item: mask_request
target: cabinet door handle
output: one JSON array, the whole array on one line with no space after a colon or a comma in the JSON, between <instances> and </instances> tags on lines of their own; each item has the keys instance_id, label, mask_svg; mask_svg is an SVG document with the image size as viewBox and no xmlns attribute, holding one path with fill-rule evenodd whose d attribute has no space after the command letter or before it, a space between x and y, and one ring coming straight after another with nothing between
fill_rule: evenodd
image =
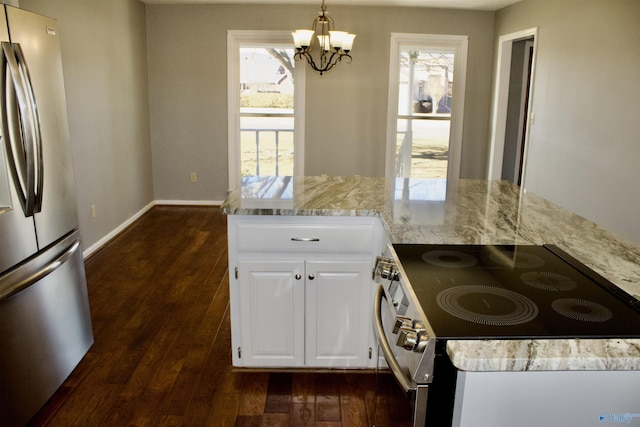
<instances>
[{"instance_id":1,"label":"cabinet door handle","mask_svg":"<svg viewBox=\"0 0 640 427\"><path fill-rule=\"evenodd\" d=\"M314 280L315 276L312 274L311 273L308 277L309 280Z\"/></svg>"},{"instance_id":2,"label":"cabinet door handle","mask_svg":"<svg viewBox=\"0 0 640 427\"><path fill-rule=\"evenodd\" d=\"M302 276L300 274L296 274L295 277L296 280L300 280Z\"/></svg>"},{"instance_id":3,"label":"cabinet door handle","mask_svg":"<svg viewBox=\"0 0 640 427\"><path fill-rule=\"evenodd\" d=\"M320 240L319 238L311 237L292 237L291 239L292 241L307 242L319 242Z\"/></svg>"}]
</instances>

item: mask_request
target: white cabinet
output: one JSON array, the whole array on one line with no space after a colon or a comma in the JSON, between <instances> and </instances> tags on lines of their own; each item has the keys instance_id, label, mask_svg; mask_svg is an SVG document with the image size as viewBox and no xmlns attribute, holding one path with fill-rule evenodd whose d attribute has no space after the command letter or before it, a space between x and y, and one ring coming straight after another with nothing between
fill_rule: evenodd
<instances>
[{"instance_id":1,"label":"white cabinet","mask_svg":"<svg viewBox=\"0 0 640 427\"><path fill-rule=\"evenodd\" d=\"M374 290L371 273L375 257L381 249L382 229L377 218L229 216L230 295L231 303L233 366L252 367L371 368L376 366L376 346L373 332L372 313Z\"/></svg>"},{"instance_id":2,"label":"white cabinet","mask_svg":"<svg viewBox=\"0 0 640 427\"><path fill-rule=\"evenodd\" d=\"M239 259L238 264L238 276L237 285L239 293L239 302L232 305L232 310L239 310L242 341L237 350L236 358L240 358L245 366L304 366L304 349L301 344L304 340L304 304L305 298L304 281L302 277L304 273L304 262L299 260L260 261Z\"/></svg>"},{"instance_id":3,"label":"white cabinet","mask_svg":"<svg viewBox=\"0 0 640 427\"><path fill-rule=\"evenodd\" d=\"M316 367L368 367L373 360L373 346L371 334L372 310L371 260L365 261L306 261L306 275L305 335L306 339L305 352L305 365Z\"/></svg>"}]
</instances>

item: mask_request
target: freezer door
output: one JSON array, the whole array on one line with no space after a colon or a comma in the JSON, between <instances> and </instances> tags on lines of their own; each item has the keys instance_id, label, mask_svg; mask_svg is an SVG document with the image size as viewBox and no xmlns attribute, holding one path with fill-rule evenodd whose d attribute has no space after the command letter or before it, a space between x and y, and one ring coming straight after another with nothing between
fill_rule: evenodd
<instances>
[{"instance_id":1,"label":"freezer door","mask_svg":"<svg viewBox=\"0 0 640 427\"><path fill-rule=\"evenodd\" d=\"M26 264L0 277L0 379L0 426L22 426L38 411L64 381L84 356L93 342L93 338L84 267L78 233L76 232L51 247Z\"/></svg>"},{"instance_id":2,"label":"freezer door","mask_svg":"<svg viewBox=\"0 0 640 427\"><path fill-rule=\"evenodd\" d=\"M15 183L10 171L8 160L7 140L0 125L0 241L2 245L0 252L0 274L37 252L37 246L33 218L25 216L16 189ZM9 41L6 20L4 14L4 8L0 8L0 42ZM4 84L0 84L0 108L5 108L5 101ZM3 68L0 74L4 74L7 70Z\"/></svg>"},{"instance_id":3,"label":"freezer door","mask_svg":"<svg viewBox=\"0 0 640 427\"><path fill-rule=\"evenodd\" d=\"M39 131L42 166L36 170L35 187L42 199L36 203L41 205L40 212L35 214L35 223L39 249L45 248L78 226L75 184L73 171L64 86L61 55L55 20L12 7L6 6L7 20L9 24L11 45L18 56L18 62L25 63L39 119Z\"/></svg>"}]
</instances>

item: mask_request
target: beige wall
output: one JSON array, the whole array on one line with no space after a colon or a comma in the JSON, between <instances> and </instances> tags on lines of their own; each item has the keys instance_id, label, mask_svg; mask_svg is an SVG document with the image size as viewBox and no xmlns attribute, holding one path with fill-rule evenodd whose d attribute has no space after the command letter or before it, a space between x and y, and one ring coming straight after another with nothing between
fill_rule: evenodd
<instances>
[{"instance_id":1,"label":"beige wall","mask_svg":"<svg viewBox=\"0 0 640 427\"><path fill-rule=\"evenodd\" d=\"M640 243L640 49L640 2L636 0L613 0L604 2L593 0L526 0L497 12L495 37L521 30L535 26L539 27L537 62L533 98L535 121L531 131L525 181L526 188L631 240Z\"/></svg>"},{"instance_id":2,"label":"beige wall","mask_svg":"<svg viewBox=\"0 0 640 427\"><path fill-rule=\"evenodd\" d=\"M526 0L495 14L495 38L493 13L399 8L330 7L338 26L358 33L352 65L342 65L324 77L308 73L306 174L383 175L384 167L389 41L390 32L461 34L470 35L467 97L463 141L462 176L481 177L485 176L492 49L499 35L539 25L538 70L535 83L534 106L537 121L532 130L526 185L530 189L632 240L639 241L640 193L636 174L640 163L639 81L636 70L640 69L640 1L614 0L604 3L591 0ZM20 7L58 18L61 37L71 136L78 190L78 208L85 247L93 245L153 200L223 200L227 190L226 29L285 29L309 26L317 6L194 5L177 6L145 5L137 0L20 0ZM189 171L198 171L199 183L189 183ZM98 217L91 219L89 207L95 203Z\"/></svg>"},{"instance_id":3,"label":"beige wall","mask_svg":"<svg viewBox=\"0 0 640 427\"><path fill-rule=\"evenodd\" d=\"M226 30L284 30L310 26L319 6L217 5L147 5L147 28L152 146L155 198L161 200L221 200L225 198L228 183L227 160ZM469 35L468 79L461 172L463 177L483 177L485 172L486 141L489 105L493 24L494 13L413 8L355 7L331 6L329 10L336 21L336 26L356 33L352 64L339 64L336 69L322 77L314 73L307 72L306 104L305 174L384 176L384 166L390 37L391 32ZM198 184L190 183L190 171L198 172Z\"/></svg>"},{"instance_id":4,"label":"beige wall","mask_svg":"<svg viewBox=\"0 0 640 427\"><path fill-rule=\"evenodd\" d=\"M62 50L70 132L78 194L78 208L83 245L88 248L119 226L153 200L148 109L145 16L145 5L136 0L20 0L20 8L57 18ZM90 217L90 205L96 205L97 218Z\"/></svg>"}]
</instances>

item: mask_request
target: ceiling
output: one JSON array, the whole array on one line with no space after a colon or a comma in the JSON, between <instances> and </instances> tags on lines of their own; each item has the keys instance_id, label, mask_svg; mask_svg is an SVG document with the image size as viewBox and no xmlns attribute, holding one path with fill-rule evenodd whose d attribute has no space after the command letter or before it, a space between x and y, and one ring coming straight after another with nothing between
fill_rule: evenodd
<instances>
[{"instance_id":1,"label":"ceiling","mask_svg":"<svg viewBox=\"0 0 640 427\"><path fill-rule=\"evenodd\" d=\"M418 7L447 8L494 11L518 2L521 0L326 0L328 7L332 4L342 5L363 6L399 6ZM150 4L183 4L194 3L239 4L315 4L320 5L321 0L140 0L145 3Z\"/></svg>"}]
</instances>

